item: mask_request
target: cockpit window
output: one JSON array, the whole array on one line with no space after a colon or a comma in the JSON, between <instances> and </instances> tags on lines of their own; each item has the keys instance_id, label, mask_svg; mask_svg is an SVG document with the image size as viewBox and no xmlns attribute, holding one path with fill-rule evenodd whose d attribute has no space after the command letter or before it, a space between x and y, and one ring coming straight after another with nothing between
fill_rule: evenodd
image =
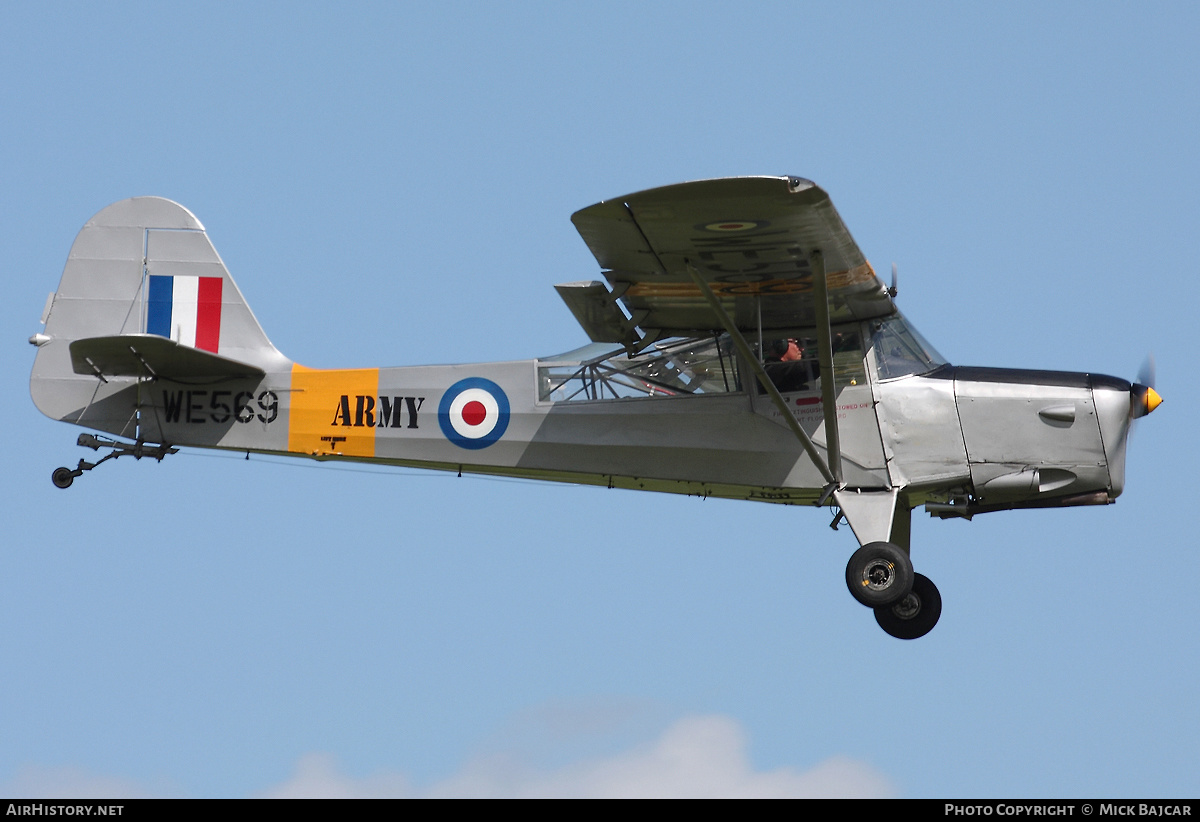
<instances>
[{"instance_id":1,"label":"cockpit window","mask_svg":"<svg viewBox=\"0 0 1200 822\"><path fill-rule=\"evenodd\" d=\"M897 314L887 319L871 323L872 333L871 344L874 352L877 371L881 380L926 373L946 364L945 360L901 315Z\"/></svg>"},{"instance_id":2,"label":"cockpit window","mask_svg":"<svg viewBox=\"0 0 1200 822\"><path fill-rule=\"evenodd\" d=\"M791 337L767 341L762 346L762 359L765 371L780 392L784 393L820 390L819 378L818 343L816 337ZM841 330L832 332L831 341L834 381L837 386L866 384L861 337L857 330ZM766 393L760 384L757 389L760 394Z\"/></svg>"},{"instance_id":3,"label":"cockpit window","mask_svg":"<svg viewBox=\"0 0 1200 822\"><path fill-rule=\"evenodd\" d=\"M553 402L661 397L695 394L732 393L741 390L732 343L727 334L713 337L665 340L630 358L623 349L600 345L591 346L557 357L540 359L538 363L539 400Z\"/></svg>"}]
</instances>

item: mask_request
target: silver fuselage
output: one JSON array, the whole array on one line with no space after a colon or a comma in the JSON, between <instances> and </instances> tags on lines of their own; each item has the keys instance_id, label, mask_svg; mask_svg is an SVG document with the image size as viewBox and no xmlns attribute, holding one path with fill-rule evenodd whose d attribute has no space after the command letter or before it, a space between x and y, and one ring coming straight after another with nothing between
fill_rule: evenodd
<instances>
[{"instance_id":1,"label":"silver fuselage","mask_svg":"<svg viewBox=\"0 0 1200 822\"><path fill-rule=\"evenodd\" d=\"M333 459L378 461L392 464L794 504L815 504L825 482L766 395L747 386L748 369L729 353L721 390L698 393L651 389L639 396L606 396L596 391L563 399L564 392L546 389L547 376L586 366L587 358L562 357L502 363L345 370L309 370L285 362L258 380L211 381L203 384L116 377L102 383L80 373L47 382L33 380L34 401L50 416L125 437L155 442ZM975 512L1017 507L1109 502L1122 492L1129 410L1129 382L1090 374L935 365L929 372L882 377L876 346L868 343L836 393L845 487L859 489L902 489L910 508L927 502L968 501ZM504 431L485 446L451 437L445 416L447 391L470 379L496 385L508 402ZM827 442L817 383L783 393L794 416L821 450ZM835 327L834 332L870 340L872 329L866 323ZM57 358L53 341L38 353L49 362Z\"/></svg>"}]
</instances>

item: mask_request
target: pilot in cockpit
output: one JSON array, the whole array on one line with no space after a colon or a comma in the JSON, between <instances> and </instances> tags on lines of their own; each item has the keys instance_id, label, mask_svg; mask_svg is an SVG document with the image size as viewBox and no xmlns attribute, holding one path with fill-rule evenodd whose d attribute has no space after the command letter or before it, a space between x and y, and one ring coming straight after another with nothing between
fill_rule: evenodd
<instances>
[{"instance_id":1,"label":"pilot in cockpit","mask_svg":"<svg viewBox=\"0 0 1200 822\"><path fill-rule=\"evenodd\" d=\"M791 392L805 390L809 387L810 378L808 365L804 358L804 351L796 338L780 338L772 341L764 345L764 368L767 374L780 392Z\"/></svg>"}]
</instances>

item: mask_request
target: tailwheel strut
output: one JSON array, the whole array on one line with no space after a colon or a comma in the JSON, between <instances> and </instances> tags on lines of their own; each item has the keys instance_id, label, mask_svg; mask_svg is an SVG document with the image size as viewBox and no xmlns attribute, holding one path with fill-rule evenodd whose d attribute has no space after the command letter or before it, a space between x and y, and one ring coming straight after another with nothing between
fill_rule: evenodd
<instances>
[{"instance_id":1,"label":"tailwheel strut","mask_svg":"<svg viewBox=\"0 0 1200 822\"><path fill-rule=\"evenodd\" d=\"M80 459L76 468L59 467L54 470L51 478L54 485L61 489L70 488L75 478L109 460L125 456L132 456L139 460L146 456L160 462L167 455L177 453L179 449L166 444L151 444L140 441L130 443L90 434L80 434L76 444L97 451L103 448L111 449L110 453L95 462Z\"/></svg>"}]
</instances>

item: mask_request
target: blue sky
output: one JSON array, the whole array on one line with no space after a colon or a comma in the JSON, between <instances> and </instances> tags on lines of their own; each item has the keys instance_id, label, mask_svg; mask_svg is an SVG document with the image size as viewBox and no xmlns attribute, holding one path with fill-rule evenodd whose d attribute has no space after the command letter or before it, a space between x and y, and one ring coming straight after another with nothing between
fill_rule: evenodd
<instances>
[{"instance_id":1,"label":"blue sky","mask_svg":"<svg viewBox=\"0 0 1200 822\"><path fill-rule=\"evenodd\" d=\"M585 9L557 4L219 4L170 11L159 4L8 6L0 51L0 238L8 256L0 368L8 463L0 478L8 527L0 560L0 794L158 796L352 795L535 795L1194 796L1200 793L1200 712L1193 490L1197 458L1191 288L1198 263L1199 13L1193 4L612 3ZM1124 497L1108 508L1001 513L955 523L914 515L914 562L941 587L945 610L936 631L916 643L890 640L844 590L843 567L855 540L820 511L534 483L185 452L160 464L119 460L59 492L48 474L81 458L75 430L41 417L27 396L31 336L79 227L107 203L152 193L182 202L199 217L273 342L293 360L319 368L517 359L566 351L587 340L550 286L599 271L567 217L599 199L693 178L785 172L822 185L878 271L899 264L901 309L953 363L1098 371L1131 378L1152 350L1166 403L1135 432Z\"/></svg>"}]
</instances>

